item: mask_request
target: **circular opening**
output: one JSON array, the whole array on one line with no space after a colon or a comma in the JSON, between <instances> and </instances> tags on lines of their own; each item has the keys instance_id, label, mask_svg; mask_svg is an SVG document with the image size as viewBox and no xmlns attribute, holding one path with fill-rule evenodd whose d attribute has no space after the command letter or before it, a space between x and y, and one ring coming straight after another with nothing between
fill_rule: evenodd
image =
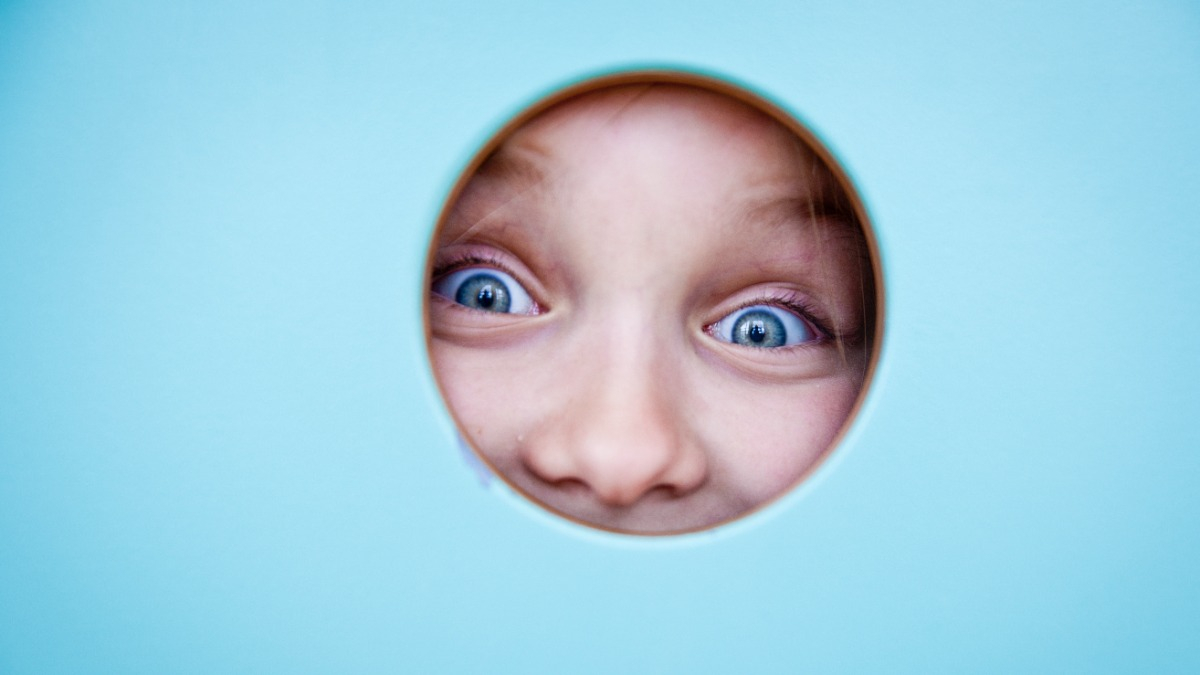
<instances>
[{"instance_id":1,"label":"circular opening","mask_svg":"<svg viewBox=\"0 0 1200 675\"><path fill-rule=\"evenodd\" d=\"M437 383L468 445L515 490L558 515L596 528L632 534L676 534L714 527L755 511L802 482L834 448L861 404L882 342L881 274L874 239L864 209L847 177L811 132L780 108L737 86L692 74L655 71L599 77L559 91L519 114L479 151L451 192L435 230L429 256L426 313L430 356Z\"/></svg>"}]
</instances>

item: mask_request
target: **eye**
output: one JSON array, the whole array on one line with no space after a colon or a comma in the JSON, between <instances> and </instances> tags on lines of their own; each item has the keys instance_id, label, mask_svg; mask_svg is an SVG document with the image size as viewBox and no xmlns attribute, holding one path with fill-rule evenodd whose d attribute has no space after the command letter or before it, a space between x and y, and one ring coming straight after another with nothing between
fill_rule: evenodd
<instances>
[{"instance_id":1,"label":"eye","mask_svg":"<svg viewBox=\"0 0 1200 675\"><path fill-rule=\"evenodd\" d=\"M477 267L454 271L434 281L432 291L465 307L494 313L531 314L537 313L537 306L524 288L508 274L495 269Z\"/></svg>"},{"instance_id":2,"label":"eye","mask_svg":"<svg viewBox=\"0 0 1200 675\"><path fill-rule=\"evenodd\" d=\"M744 346L760 348L773 348L790 346L813 341L820 337L816 330L805 320L792 311L780 307L768 305L756 305L740 309L726 316L711 326L711 333L720 340Z\"/></svg>"}]
</instances>

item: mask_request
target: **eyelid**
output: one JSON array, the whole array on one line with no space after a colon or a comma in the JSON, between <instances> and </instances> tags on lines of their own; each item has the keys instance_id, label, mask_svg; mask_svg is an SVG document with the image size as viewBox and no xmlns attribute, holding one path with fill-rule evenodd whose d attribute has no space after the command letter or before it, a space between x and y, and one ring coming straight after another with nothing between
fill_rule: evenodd
<instances>
[{"instance_id":1,"label":"eyelid","mask_svg":"<svg viewBox=\"0 0 1200 675\"><path fill-rule=\"evenodd\" d=\"M448 255L443 256L440 250L434 264L430 280L435 283L442 278L454 272L473 267L490 267L498 269L518 279L523 275L518 273L495 252L483 250L476 251L472 248L454 252Z\"/></svg>"}]
</instances>

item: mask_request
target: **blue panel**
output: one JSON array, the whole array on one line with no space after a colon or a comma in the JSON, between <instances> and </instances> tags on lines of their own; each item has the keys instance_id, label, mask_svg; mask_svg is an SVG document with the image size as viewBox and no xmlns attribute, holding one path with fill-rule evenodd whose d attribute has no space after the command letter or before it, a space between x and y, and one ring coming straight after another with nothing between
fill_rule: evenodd
<instances>
[{"instance_id":1,"label":"blue panel","mask_svg":"<svg viewBox=\"0 0 1200 675\"><path fill-rule=\"evenodd\" d=\"M942 3L561 3L244 3L22 2L0 2L0 672L914 672L1194 672L1200 668L1199 490L1200 328L1200 12L1188 2L962 5ZM888 330L876 383L848 439L811 481L767 510L715 532L664 540L605 534L561 521L529 505L467 462L430 375L421 322L424 252L442 202L471 155L507 118L552 89L594 73L662 64L730 76L795 110L836 154L859 187L877 228L886 275Z\"/></svg>"}]
</instances>

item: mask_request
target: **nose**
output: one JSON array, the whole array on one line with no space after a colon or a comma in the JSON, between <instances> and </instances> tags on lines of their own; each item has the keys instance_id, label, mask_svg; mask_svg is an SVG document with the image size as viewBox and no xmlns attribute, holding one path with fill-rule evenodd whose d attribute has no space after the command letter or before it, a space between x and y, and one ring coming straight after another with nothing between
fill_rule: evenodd
<instances>
[{"instance_id":1,"label":"nose","mask_svg":"<svg viewBox=\"0 0 1200 675\"><path fill-rule=\"evenodd\" d=\"M560 488L582 483L601 503L615 507L632 506L656 489L671 498L686 496L702 485L708 477L708 458L693 430L689 413L676 393L671 368L662 361L617 354L563 376L563 390L555 393L562 405L552 407L553 413L525 439L520 451L523 463L537 478Z\"/></svg>"}]
</instances>

